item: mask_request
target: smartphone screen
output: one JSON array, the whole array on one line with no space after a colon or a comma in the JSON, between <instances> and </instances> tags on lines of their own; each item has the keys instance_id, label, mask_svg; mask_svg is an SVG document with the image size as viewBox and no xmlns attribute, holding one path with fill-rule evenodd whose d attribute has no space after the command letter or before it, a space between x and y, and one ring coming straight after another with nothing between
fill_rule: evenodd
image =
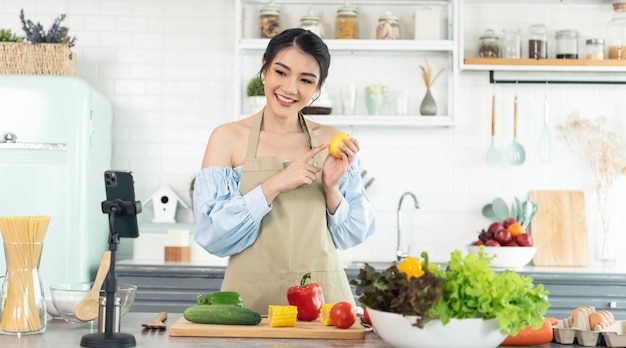
<instances>
[{"instance_id":1,"label":"smartphone screen","mask_svg":"<svg viewBox=\"0 0 626 348\"><path fill-rule=\"evenodd\" d=\"M118 199L127 202L135 204L134 181L133 175L131 171L119 171L109 170L104 173L106 196L107 201L113 201ZM114 232L117 233L120 238L136 238L139 236L138 225L136 215L131 215L123 214L121 215L116 215L114 222Z\"/></svg>"}]
</instances>

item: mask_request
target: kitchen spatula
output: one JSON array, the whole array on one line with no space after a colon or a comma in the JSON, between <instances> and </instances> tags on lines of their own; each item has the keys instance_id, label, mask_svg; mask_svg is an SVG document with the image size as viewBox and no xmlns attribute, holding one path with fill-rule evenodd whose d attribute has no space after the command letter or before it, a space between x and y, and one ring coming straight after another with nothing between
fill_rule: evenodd
<instances>
[{"instance_id":1,"label":"kitchen spatula","mask_svg":"<svg viewBox=\"0 0 626 348\"><path fill-rule=\"evenodd\" d=\"M507 147L506 152L506 157L508 162L513 165L520 165L524 163L526 157L524 148L517 140L517 135L518 113L518 98L516 94L514 102L514 137L512 143Z\"/></svg>"},{"instance_id":2,"label":"kitchen spatula","mask_svg":"<svg viewBox=\"0 0 626 348\"><path fill-rule=\"evenodd\" d=\"M163 323L167 318L167 312L159 312L155 318L151 322L142 324L142 326L148 329L158 329L163 330L161 329L166 329L166 325Z\"/></svg>"},{"instance_id":3,"label":"kitchen spatula","mask_svg":"<svg viewBox=\"0 0 626 348\"><path fill-rule=\"evenodd\" d=\"M491 128L491 144L488 150L487 155L487 164L498 164L502 162L502 158L494 143L495 137L495 122L496 114L495 110L496 104L495 92L492 98Z\"/></svg>"}]
</instances>

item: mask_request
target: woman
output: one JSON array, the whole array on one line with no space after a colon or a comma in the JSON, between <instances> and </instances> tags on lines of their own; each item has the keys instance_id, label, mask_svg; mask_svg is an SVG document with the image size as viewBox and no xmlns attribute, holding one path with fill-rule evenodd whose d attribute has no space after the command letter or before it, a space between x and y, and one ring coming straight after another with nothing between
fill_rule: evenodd
<instances>
[{"instance_id":1,"label":"woman","mask_svg":"<svg viewBox=\"0 0 626 348\"><path fill-rule=\"evenodd\" d=\"M255 115L217 127L211 135L205 153L201 171L196 178L194 191L195 241L213 255L230 257L221 290L238 291L242 296L245 306L267 314L268 305L287 304L286 293L288 288L299 284L303 275L311 271L312 281L321 284L326 302L354 301L347 279L335 250L349 248L362 242L373 233L375 220L372 207L364 190L358 170L359 142L355 139L346 140L339 150L341 158L330 157L326 145L338 129L304 119L301 110L317 96L328 74L330 57L327 47L317 35L302 29L288 29L271 39L262 60L261 73L265 80L266 107Z\"/></svg>"}]
</instances>

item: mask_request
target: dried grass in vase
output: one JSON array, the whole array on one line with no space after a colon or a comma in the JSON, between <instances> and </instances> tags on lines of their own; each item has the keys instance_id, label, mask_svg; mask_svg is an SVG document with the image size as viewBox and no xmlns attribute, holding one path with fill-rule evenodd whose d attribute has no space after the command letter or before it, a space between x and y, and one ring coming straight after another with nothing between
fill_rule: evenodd
<instances>
[{"instance_id":1,"label":"dried grass in vase","mask_svg":"<svg viewBox=\"0 0 626 348\"><path fill-rule=\"evenodd\" d=\"M572 152L587 164L592 172L601 221L605 236L609 232L610 218L608 203L608 197L609 191L618 175L626 173L626 159L622 152L622 141L616 133L609 129L607 116L600 116L593 120L582 118L577 113L569 115L566 124L557 126L561 134L560 138ZM608 247L608 238L603 238L604 242L599 253L604 254Z\"/></svg>"},{"instance_id":2,"label":"dried grass in vase","mask_svg":"<svg viewBox=\"0 0 626 348\"><path fill-rule=\"evenodd\" d=\"M426 66L419 65L420 69L422 73L421 74L427 89L430 89L434 84L436 80L445 70L446 69L442 68L433 76L432 73L432 69L429 64L427 60L425 60L426 64Z\"/></svg>"}]
</instances>

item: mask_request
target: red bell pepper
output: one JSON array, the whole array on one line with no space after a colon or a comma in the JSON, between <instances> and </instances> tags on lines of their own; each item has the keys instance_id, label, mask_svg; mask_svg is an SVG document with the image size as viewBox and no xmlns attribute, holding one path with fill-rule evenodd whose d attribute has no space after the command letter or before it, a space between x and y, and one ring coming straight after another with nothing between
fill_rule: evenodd
<instances>
[{"instance_id":1,"label":"red bell pepper","mask_svg":"<svg viewBox=\"0 0 626 348\"><path fill-rule=\"evenodd\" d=\"M306 280L311 278L311 273L306 273L303 277L299 286L288 287L287 294L288 304L298 307L297 320L310 321L316 320L319 316L320 309L325 302L321 286L319 284L315 283L306 284Z\"/></svg>"}]
</instances>

